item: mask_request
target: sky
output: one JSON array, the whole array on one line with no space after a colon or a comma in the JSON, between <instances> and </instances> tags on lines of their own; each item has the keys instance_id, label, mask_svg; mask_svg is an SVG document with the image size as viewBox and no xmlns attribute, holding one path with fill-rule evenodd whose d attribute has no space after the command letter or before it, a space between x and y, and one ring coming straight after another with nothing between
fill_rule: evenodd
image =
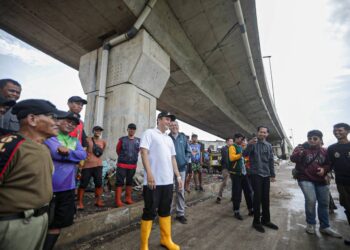
<instances>
[{"instance_id":1,"label":"sky","mask_svg":"<svg viewBox=\"0 0 350 250\"><path fill-rule=\"evenodd\" d=\"M296 0L292 1L270 0L256 0L258 21L262 56L271 56L272 73L274 85L276 109L288 137L293 136L291 142L297 144L305 141L307 131L314 129L320 129L324 134L325 145L333 144L332 125L339 122L345 122L350 123L348 112L350 101L350 7L349 0ZM23 88L21 99L34 98L42 98L50 100L60 109L67 110L66 100L73 95L79 95L85 98L78 76L78 72L19 40L4 31L0 30L0 78L13 78L21 83ZM187 134L197 133L202 140L215 140L220 138L184 123L180 122L180 129ZM264 59L266 78L271 86L268 60Z\"/></svg>"}]
</instances>

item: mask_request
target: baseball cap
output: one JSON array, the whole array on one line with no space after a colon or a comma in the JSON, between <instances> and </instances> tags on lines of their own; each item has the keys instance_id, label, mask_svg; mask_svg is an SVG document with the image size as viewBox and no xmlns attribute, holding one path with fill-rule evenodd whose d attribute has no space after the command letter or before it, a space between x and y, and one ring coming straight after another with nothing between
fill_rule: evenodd
<instances>
[{"instance_id":1,"label":"baseball cap","mask_svg":"<svg viewBox=\"0 0 350 250\"><path fill-rule=\"evenodd\" d=\"M168 117L172 120L170 121L174 121L176 120L176 116L171 114L172 113L165 111L163 111L159 113L157 117L157 119L164 117Z\"/></svg>"},{"instance_id":2,"label":"baseball cap","mask_svg":"<svg viewBox=\"0 0 350 250\"><path fill-rule=\"evenodd\" d=\"M46 100L40 99L27 99L22 101L21 101L14 105L12 109L12 114L16 115L18 120L22 119L26 117L30 114L38 115L43 114L47 114L51 113L57 115L61 115L63 111L59 111L54 104Z\"/></svg>"},{"instance_id":3,"label":"baseball cap","mask_svg":"<svg viewBox=\"0 0 350 250\"><path fill-rule=\"evenodd\" d=\"M73 96L69 98L68 101L69 102L80 102L84 104L87 104L87 100L84 99L79 96Z\"/></svg>"},{"instance_id":4,"label":"baseball cap","mask_svg":"<svg viewBox=\"0 0 350 250\"><path fill-rule=\"evenodd\" d=\"M98 126L94 126L92 130L93 131L98 130L103 131L104 129L100 126L96 125Z\"/></svg>"},{"instance_id":5,"label":"baseball cap","mask_svg":"<svg viewBox=\"0 0 350 250\"><path fill-rule=\"evenodd\" d=\"M58 119L66 119L75 121L78 124L76 125L80 124L80 115L76 113L72 112L70 112L60 111L57 116Z\"/></svg>"}]
</instances>

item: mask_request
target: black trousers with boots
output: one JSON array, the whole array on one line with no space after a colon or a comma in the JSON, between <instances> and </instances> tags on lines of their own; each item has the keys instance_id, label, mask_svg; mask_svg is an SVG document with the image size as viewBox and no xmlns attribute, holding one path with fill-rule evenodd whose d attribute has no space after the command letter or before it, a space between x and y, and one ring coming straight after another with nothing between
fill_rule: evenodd
<instances>
[{"instance_id":1,"label":"black trousers with boots","mask_svg":"<svg viewBox=\"0 0 350 250\"><path fill-rule=\"evenodd\" d=\"M257 175L253 174L255 175L251 175L251 182L254 193L253 201L254 219L253 223L255 224L266 223L270 222L269 198L270 186L270 177L264 177ZM261 212L261 206L262 208L262 215Z\"/></svg>"}]
</instances>

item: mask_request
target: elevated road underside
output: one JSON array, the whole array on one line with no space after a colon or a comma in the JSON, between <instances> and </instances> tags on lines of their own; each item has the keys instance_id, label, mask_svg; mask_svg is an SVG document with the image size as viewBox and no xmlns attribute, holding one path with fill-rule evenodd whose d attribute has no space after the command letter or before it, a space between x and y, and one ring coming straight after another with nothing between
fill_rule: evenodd
<instances>
[{"instance_id":1,"label":"elevated road underside","mask_svg":"<svg viewBox=\"0 0 350 250\"><path fill-rule=\"evenodd\" d=\"M255 4L254 0L241 1L241 9L245 24L240 23L234 5L237 1L227 0L211 1L205 0L181 1L159 0L143 25L147 31L170 57L170 77L157 103L157 108L171 110L175 112L179 119L204 130L224 138L237 131L249 134L253 133L258 125L264 124L269 127L271 132L270 141L280 143L285 134L272 101L265 77L261 54ZM0 27L10 33L72 67L78 70L80 57L102 46L105 41L129 30L146 4L145 0L67 1L0 0ZM242 33L247 34L252 57L246 53L246 45L242 37ZM251 57L256 72L253 76L249 61Z\"/></svg>"}]
</instances>

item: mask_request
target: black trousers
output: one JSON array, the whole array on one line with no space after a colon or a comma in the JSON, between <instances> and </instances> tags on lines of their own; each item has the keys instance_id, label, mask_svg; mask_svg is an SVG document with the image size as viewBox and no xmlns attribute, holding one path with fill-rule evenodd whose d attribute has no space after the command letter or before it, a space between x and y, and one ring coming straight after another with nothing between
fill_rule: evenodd
<instances>
[{"instance_id":1,"label":"black trousers","mask_svg":"<svg viewBox=\"0 0 350 250\"><path fill-rule=\"evenodd\" d=\"M91 177L93 177L93 180L96 188L98 188L102 186L102 166L97 166L99 167L88 168L84 168L81 173L81 175L80 186L78 187L85 189L88 185Z\"/></svg>"},{"instance_id":2,"label":"black trousers","mask_svg":"<svg viewBox=\"0 0 350 250\"><path fill-rule=\"evenodd\" d=\"M254 219L253 223L265 223L270 222L269 198L270 186L270 177L264 177L257 175L251 175L251 182L254 193L253 203L254 215ZM262 217L261 214L261 206L262 208Z\"/></svg>"},{"instance_id":3,"label":"black trousers","mask_svg":"<svg viewBox=\"0 0 350 250\"><path fill-rule=\"evenodd\" d=\"M145 220L154 220L157 215L157 214L161 217L165 217L170 216L170 212L173 195L173 184L169 184L171 185L164 185L156 186L156 189L152 190L147 187L149 186L143 186L144 207L143 212L142 219Z\"/></svg>"},{"instance_id":4,"label":"black trousers","mask_svg":"<svg viewBox=\"0 0 350 250\"><path fill-rule=\"evenodd\" d=\"M137 169L129 169L118 167L116 173L116 185L117 187L121 187L124 186L124 178L126 181L126 186L132 186L133 182L133 178L135 174L136 170Z\"/></svg>"},{"instance_id":5,"label":"black trousers","mask_svg":"<svg viewBox=\"0 0 350 250\"><path fill-rule=\"evenodd\" d=\"M232 185L232 196L233 208L234 212L239 212L241 200L242 200L242 189L244 194L248 210L249 210L253 209L253 193L250 182L247 176L230 174Z\"/></svg>"},{"instance_id":6,"label":"black trousers","mask_svg":"<svg viewBox=\"0 0 350 250\"><path fill-rule=\"evenodd\" d=\"M62 228L67 227L73 224L74 218L75 212L76 214L75 199L75 190L73 189L71 190L64 191L58 192L54 192L54 197L50 204L50 206L54 206L52 208L53 216L53 220L49 228L52 229Z\"/></svg>"}]
</instances>

